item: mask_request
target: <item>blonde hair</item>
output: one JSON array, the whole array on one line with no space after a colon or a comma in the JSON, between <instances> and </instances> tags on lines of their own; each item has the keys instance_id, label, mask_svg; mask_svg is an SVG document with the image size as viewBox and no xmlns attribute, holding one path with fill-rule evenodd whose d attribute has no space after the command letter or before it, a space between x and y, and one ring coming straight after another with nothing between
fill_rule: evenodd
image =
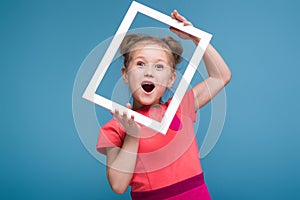
<instances>
[{"instance_id":1,"label":"blonde hair","mask_svg":"<svg viewBox=\"0 0 300 200\"><path fill-rule=\"evenodd\" d=\"M168 36L164 38L159 38L151 36L147 36L138 34L129 34L127 35L126 35L120 46L120 52L124 59L124 66L127 68L131 60L131 51L140 44L155 44L159 45L170 52L172 65L173 68L176 69L176 65L181 62L181 56L183 49L179 42L172 38L172 37Z\"/></svg>"}]
</instances>

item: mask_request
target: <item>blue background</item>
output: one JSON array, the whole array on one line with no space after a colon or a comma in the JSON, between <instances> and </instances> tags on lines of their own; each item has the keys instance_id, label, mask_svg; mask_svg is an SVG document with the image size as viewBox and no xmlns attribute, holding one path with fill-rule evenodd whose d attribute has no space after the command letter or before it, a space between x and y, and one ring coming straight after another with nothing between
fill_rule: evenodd
<instances>
[{"instance_id":1,"label":"blue background","mask_svg":"<svg viewBox=\"0 0 300 200\"><path fill-rule=\"evenodd\" d=\"M114 35L130 4L130 0L91 1L59 1L55 0L35 1L0 0L0 50L1 62L0 75L1 98L0 111L1 115L0 126L1 133L0 158L0 199L129 199L129 194L117 195L112 192L106 180L105 167L89 154L79 139L72 116L72 96L73 84L79 67L90 51L102 41ZM176 8L196 26L213 34L212 43L224 57L232 71L233 77L226 89L227 99L227 116L222 135L216 146L210 154L201 161L206 175L206 180L213 199L299 199L300 179L299 143L300 137L299 118L300 108L299 103L300 69L299 52L300 18L299 9L300 3L295 0L276 0L264 2L258 0L246 1L230 0L200 1L196 0L184 1L165 0L159 1L139 0L144 4L164 13L169 13Z\"/></svg>"}]
</instances>

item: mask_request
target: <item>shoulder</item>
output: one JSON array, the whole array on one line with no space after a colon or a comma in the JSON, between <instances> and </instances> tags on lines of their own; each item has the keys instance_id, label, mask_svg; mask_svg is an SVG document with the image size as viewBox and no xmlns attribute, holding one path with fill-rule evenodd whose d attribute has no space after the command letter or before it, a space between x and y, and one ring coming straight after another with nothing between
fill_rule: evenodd
<instances>
[{"instance_id":1,"label":"shoulder","mask_svg":"<svg viewBox=\"0 0 300 200\"><path fill-rule=\"evenodd\" d=\"M193 120L194 121L196 117L195 104L195 98L193 89L189 89L184 95L180 103L179 104L178 110L180 110L182 114L187 115L185 116L190 116ZM172 96L174 97L170 98L166 104L167 108L173 99L177 97L176 96Z\"/></svg>"},{"instance_id":2,"label":"shoulder","mask_svg":"<svg viewBox=\"0 0 300 200\"><path fill-rule=\"evenodd\" d=\"M126 133L124 128L123 127L119 122L117 119L114 118L112 119L105 124L100 128L100 134L109 135L107 136L112 135L117 135L121 138L125 136Z\"/></svg>"},{"instance_id":3,"label":"shoulder","mask_svg":"<svg viewBox=\"0 0 300 200\"><path fill-rule=\"evenodd\" d=\"M188 89L190 90L187 90L183 97L181 103L179 104L187 103L191 101L194 101L194 97L195 98L193 89ZM170 97L166 103L167 107L169 105L173 98L176 98L176 96L173 96L171 99Z\"/></svg>"},{"instance_id":4,"label":"shoulder","mask_svg":"<svg viewBox=\"0 0 300 200\"><path fill-rule=\"evenodd\" d=\"M119 122L118 123L117 119L113 118L101 127L100 130L99 137L98 135L97 149L100 153L104 153L105 154L103 150L107 147L113 147L117 146L118 147L122 146L126 134Z\"/></svg>"},{"instance_id":5,"label":"shoulder","mask_svg":"<svg viewBox=\"0 0 300 200\"><path fill-rule=\"evenodd\" d=\"M100 130L105 129L110 129L118 131L120 129L120 125L117 119L113 118L110 120L102 126Z\"/></svg>"}]
</instances>

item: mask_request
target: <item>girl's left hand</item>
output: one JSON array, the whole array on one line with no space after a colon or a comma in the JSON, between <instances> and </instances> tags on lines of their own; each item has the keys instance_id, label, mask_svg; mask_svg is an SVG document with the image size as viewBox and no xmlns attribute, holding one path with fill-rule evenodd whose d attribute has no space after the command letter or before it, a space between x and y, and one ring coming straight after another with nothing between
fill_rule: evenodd
<instances>
[{"instance_id":1,"label":"girl's left hand","mask_svg":"<svg viewBox=\"0 0 300 200\"><path fill-rule=\"evenodd\" d=\"M185 39L189 39L193 40L197 45L199 43L200 39L194 36L177 29L173 27L170 27L170 29L173 33L177 34L180 38ZM179 14L180 13L176 10L175 10L171 13L171 17L174 19L178 20L178 21L183 23L185 27L186 26L193 26L193 24L186 19L186 18Z\"/></svg>"}]
</instances>

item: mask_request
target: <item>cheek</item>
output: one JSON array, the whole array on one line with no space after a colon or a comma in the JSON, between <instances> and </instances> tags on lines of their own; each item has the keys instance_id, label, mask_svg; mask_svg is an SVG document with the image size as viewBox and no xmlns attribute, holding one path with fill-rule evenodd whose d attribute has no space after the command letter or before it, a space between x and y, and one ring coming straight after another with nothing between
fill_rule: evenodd
<instances>
[{"instance_id":1,"label":"cheek","mask_svg":"<svg viewBox=\"0 0 300 200\"><path fill-rule=\"evenodd\" d=\"M133 92L137 90L140 86L140 82L141 82L139 79L140 76L136 74L132 73L128 75L128 83L131 91Z\"/></svg>"},{"instance_id":2,"label":"cheek","mask_svg":"<svg viewBox=\"0 0 300 200\"><path fill-rule=\"evenodd\" d=\"M168 87L169 85L172 81L172 76L170 75L166 75L168 76L165 76L161 78L161 83L164 85L162 86Z\"/></svg>"}]
</instances>

